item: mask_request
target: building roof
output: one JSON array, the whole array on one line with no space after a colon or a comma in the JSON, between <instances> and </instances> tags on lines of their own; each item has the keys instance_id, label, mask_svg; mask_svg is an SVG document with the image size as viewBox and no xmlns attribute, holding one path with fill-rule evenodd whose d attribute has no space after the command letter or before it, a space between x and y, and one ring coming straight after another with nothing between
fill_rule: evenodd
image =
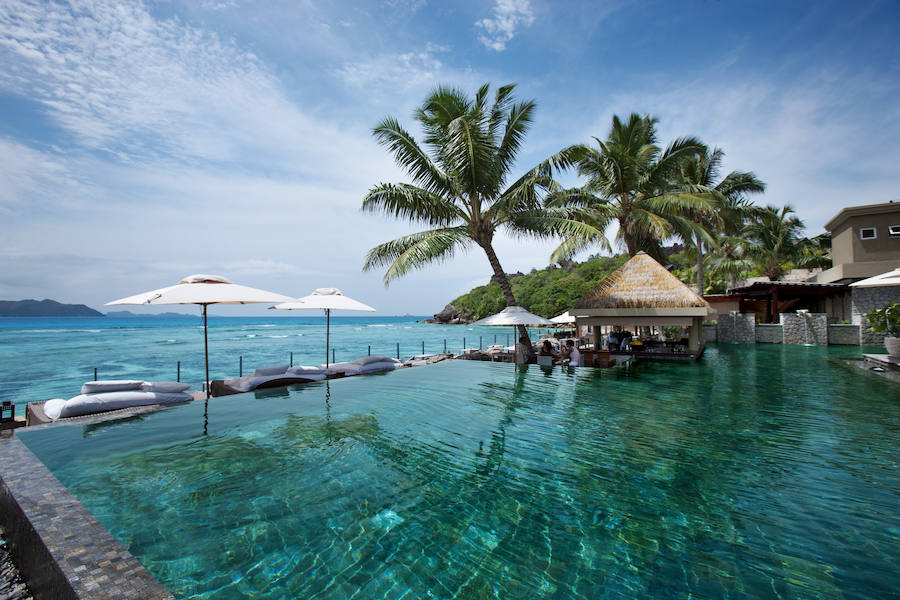
<instances>
[{"instance_id":1,"label":"building roof","mask_svg":"<svg viewBox=\"0 0 900 600\"><path fill-rule=\"evenodd\" d=\"M707 302L647 254L640 252L611 274L592 290L576 302L574 309L623 309L646 308L711 308Z\"/></svg>"},{"instance_id":2,"label":"building roof","mask_svg":"<svg viewBox=\"0 0 900 600\"><path fill-rule=\"evenodd\" d=\"M743 297L764 296L776 288L781 292L798 295L813 295L818 296L839 293L847 289L847 285L842 283L824 283L789 281L756 281L749 285L729 289L726 296Z\"/></svg>"},{"instance_id":3,"label":"building roof","mask_svg":"<svg viewBox=\"0 0 900 600\"><path fill-rule=\"evenodd\" d=\"M825 224L825 229L831 233L842 224L846 220L855 216L864 216L871 215L886 214L895 212L900 213L900 202L891 201L886 203L848 207L841 210L838 214Z\"/></svg>"}]
</instances>

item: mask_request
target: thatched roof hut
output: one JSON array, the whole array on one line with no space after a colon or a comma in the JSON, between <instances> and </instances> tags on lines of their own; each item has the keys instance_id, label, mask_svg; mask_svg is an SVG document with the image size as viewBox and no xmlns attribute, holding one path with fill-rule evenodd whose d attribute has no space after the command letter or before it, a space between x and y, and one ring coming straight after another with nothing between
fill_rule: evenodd
<instances>
[{"instance_id":1,"label":"thatched roof hut","mask_svg":"<svg viewBox=\"0 0 900 600\"><path fill-rule=\"evenodd\" d=\"M611 274L575 304L575 314L585 314L580 309L628 309L651 308L711 308L708 303L654 259L645 253L640 252Z\"/></svg>"},{"instance_id":2,"label":"thatched roof hut","mask_svg":"<svg viewBox=\"0 0 900 600\"><path fill-rule=\"evenodd\" d=\"M575 314L577 326L594 326L596 336L601 326L639 327L644 326L679 326L689 328L689 346L692 352L698 353L702 351L701 327L704 319L716 312L707 302L650 256L641 251L579 300L570 313Z\"/></svg>"}]
</instances>

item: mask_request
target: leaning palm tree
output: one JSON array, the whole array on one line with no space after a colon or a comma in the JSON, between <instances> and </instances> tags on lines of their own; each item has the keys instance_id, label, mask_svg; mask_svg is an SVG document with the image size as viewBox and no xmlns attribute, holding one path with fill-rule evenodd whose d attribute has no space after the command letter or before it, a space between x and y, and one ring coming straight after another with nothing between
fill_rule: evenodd
<instances>
[{"instance_id":1,"label":"leaning palm tree","mask_svg":"<svg viewBox=\"0 0 900 600\"><path fill-rule=\"evenodd\" d=\"M379 245L368 252L363 270L387 267L384 277L385 284L409 272L446 259L474 244L484 251L508 305L516 304L510 283L493 248L494 236L499 229L517 235L552 235L556 221L543 217L540 195L554 186L551 169L571 166L571 160L564 151L538 165L507 186L507 180L525 136L532 122L535 105L534 101L514 102L514 84L497 88L492 104L488 106L489 84L484 84L472 99L455 88L437 87L413 115L425 132L422 146L393 118L387 118L372 130L378 142L389 149L411 178L413 183L380 183L368 191L361 210L381 213L431 227Z\"/></svg>"},{"instance_id":2,"label":"leaning palm tree","mask_svg":"<svg viewBox=\"0 0 900 600\"><path fill-rule=\"evenodd\" d=\"M792 263L802 258L804 242L801 234L805 225L795 214L793 208L789 205L779 208L770 205L759 211L755 220L747 225L744 231L744 236L747 241L744 251L745 255L754 265L757 270L765 275L772 281L780 280Z\"/></svg>"},{"instance_id":3,"label":"leaning palm tree","mask_svg":"<svg viewBox=\"0 0 900 600\"><path fill-rule=\"evenodd\" d=\"M724 153L721 149L715 148L711 151L686 158L681 165L679 179L684 190L704 194L712 201L712 210L696 214L696 218L707 232L736 237L753 213L753 205L746 195L764 192L766 186L754 173L733 171L717 183ZM696 282L699 295L703 295L705 284L705 254L712 248L701 236L689 231L691 236L684 240L696 250Z\"/></svg>"},{"instance_id":4,"label":"leaning palm tree","mask_svg":"<svg viewBox=\"0 0 900 600\"><path fill-rule=\"evenodd\" d=\"M584 224L582 228L566 238L553 254L551 260L556 262L594 244L608 250L612 246L604 233L613 222L618 224L617 236L631 257L641 250L660 260L662 242L673 235L696 236L711 242L710 234L693 218L699 213L710 210L712 206L707 190L686 190L678 186L676 180L682 162L688 157L705 154L707 148L695 137L676 138L664 151L657 144L656 124L657 119L632 113L626 123L615 116L607 140L594 139L599 147L574 146L562 151L570 158L577 158L578 173L588 179L582 187L548 194L547 207L566 207L570 209L569 217Z\"/></svg>"}]
</instances>

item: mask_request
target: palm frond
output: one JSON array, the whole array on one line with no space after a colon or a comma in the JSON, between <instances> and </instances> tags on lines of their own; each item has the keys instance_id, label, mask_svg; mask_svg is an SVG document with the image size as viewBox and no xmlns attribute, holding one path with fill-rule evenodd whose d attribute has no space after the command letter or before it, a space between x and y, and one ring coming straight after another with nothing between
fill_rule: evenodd
<instances>
[{"instance_id":1,"label":"palm frond","mask_svg":"<svg viewBox=\"0 0 900 600\"><path fill-rule=\"evenodd\" d=\"M385 285L412 270L422 268L429 264L451 258L458 250L466 248L471 243L466 225L452 228L440 228L412 234L381 244L370 250L367 254L363 269L365 271L389 265L384 277Z\"/></svg>"},{"instance_id":2,"label":"palm frond","mask_svg":"<svg viewBox=\"0 0 900 600\"><path fill-rule=\"evenodd\" d=\"M393 153L395 160L412 178L415 183L433 193L448 196L454 194L454 187L452 179L438 167L414 139L399 123L396 119L388 117L373 129L373 133L378 143L386 147Z\"/></svg>"},{"instance_id":3,"label":"palm frond","mask_svg":"<svg viewBox=\"0 0 900 600\"><path fill-rule=\"evenodd\" d=\"M382 183L369 190L363 201L361 210L370 213L382 213L414 222L419 222L434 226L447 226L460 219L464 219L468 216L454 203L425 189L407 184L392 184Z\"/></svg>"}]
</instances>

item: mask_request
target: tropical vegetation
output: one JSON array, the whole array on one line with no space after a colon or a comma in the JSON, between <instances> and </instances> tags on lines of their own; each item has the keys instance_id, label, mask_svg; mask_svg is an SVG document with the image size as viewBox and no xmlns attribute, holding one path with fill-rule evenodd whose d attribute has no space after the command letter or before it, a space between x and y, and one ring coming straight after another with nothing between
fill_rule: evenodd
<instances>
[{"instance_id":1,"label":"tropical vegetation","mask_svg":"<svg viewBox=\"0 0 900 600\"><path fill-rule=\"evenodd\" d=\"M541 193L553 190L552 169L570 165L564 152L549 158L510 183L510 173L532 122L535 109L534 101L515 102L513 84L499 87L489 102L490 85L484 84L472 99L460 90L443 86L435 89L414 115L425 134L421 144L392 117L385 118L373 131L378 142L388 148L413 183L380 183L368 191L362 204L362 211L381 213L429 228L376 246L366 256L364 270L386 267L384 278L385 284L415 269L450 258L459 252L476 245L485 253L507 305L517 304L512 288L493 247L493 239L499 229L516 236L550 234L553 225L541 210Z\"/></svg>"},{"instance_id":2,"label":"tropical vegetation","mask_svg":"<svg viewBox=\"0 0 900 600\"><path fill-rule=\"evenodd\" d=\"M713 212L712 196L706 188L679 185L678 174L685 161L706 152L706 146L696 137L676 138L664 151L658 146L656 129L657 119L632 113L626 122L614 115L610 132L606 140L595 139L598 148L579 145L568 147L564 153L576 160L578 174L587 179L581 187L552 193L547 198L547 207L569 207L571 219L584 223L586 228L567 237L551 256L551 260L558 261L595 244L607 249L611 247L605 233L610 224L618 225L617 237L630 257L643 250L658 260L662 258L662 244L674 235L713 241L700 217Z\"/></svg>"},{"instance_id":3,"label":"tropical vegetation","mask_svg":"<svg viewBox=\"0 0 900 600\"><path fill-rule=\"evenodd\" d=\"M804 226L791 207L755 206L749 197L764 192L766 184L751 171L733 171L720 178L724 151L689 135L675 139L663 148L658 141L657 118L633 112L626 120L614 115L608 135L590 145L572 144L512 180L515 162L534 119L535 102L514 99L514 85L501 86L493 93L486 83L471 97L457 89L442 86L435 89L413 115L424 133L419 142L392 117L386 118L372 130L378 142L389 150L410 178L410 183L381 183L368 190L361 209L408 221L424 229L375 246L368 252L363 269L385 268L385 284L414 270L447 260L457 253L477 246L485 253L493 273L492 282L452 301L459 311L477 318L515 304L549 317L564 311L595 283L593 277L624 258L593 259L579 265L570 259L592 246L611 253L616 245L630 257L642 250L673 268L677 275L703 292L722 291L749 276L764 275L776 281L792 268L829 267L830 239L827 234L811 239L802 237ZM514 237L556 238L562 240L550 256L551 268L516 277L505 274L494 248L494 237L501 231ZM584 182L566 190L552 178L560 171L573 168ZM687 247L673 255L664 244L680 239ZM607 229L616 226L616 240L607 239Z\"/></svg>"},{"instance_id":4,"label":"tropical vegetation","mask_svg":"<svg viewBox=\"0 0 900 600\"><path fill-rule=\"evenodd\" d=\"M572 308L576 301L601 282L608 275L623 264L628 257L623 255L609 257L593 256L581 263L570 261L562 267L551 265L540 270L534 269L528 274L510 274L509 280L518 303L531 312L547 318L552 318ZM466 319L478 319L498 312L506 306L505 298L497 283L493 282L486 285L476 287L469 292L455 299L451 303Z\"/></svg>"}]
</instances>

